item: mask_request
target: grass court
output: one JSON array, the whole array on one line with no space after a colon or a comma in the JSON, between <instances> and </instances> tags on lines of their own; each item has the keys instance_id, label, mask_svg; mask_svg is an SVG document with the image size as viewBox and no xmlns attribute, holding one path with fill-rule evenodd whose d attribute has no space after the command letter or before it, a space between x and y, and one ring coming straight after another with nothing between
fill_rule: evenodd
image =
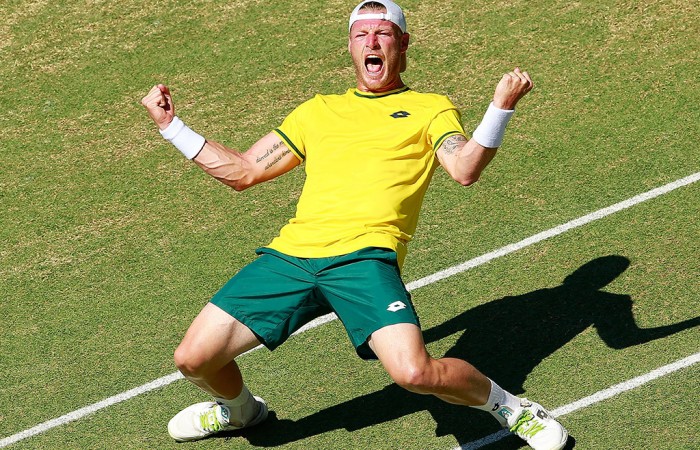
<instances>
[{"instance_id":1,"label":"grass court","mask_svg":"<svg viewBox=\"0 0 700 450\"><path fill-rule=\"evenodd\" d=\"M489 415L404 392L391 382L378 363L359 361L337 320L306 331L274 352L254 351L239 359L251 391L265 398L274 414L258 428L193 444L177 445L167 436L166 423L179 409L207 398L182 379L8 444L7 438L174 373L172 353L194 316L223 283L254 257L254 249L269 242L292 215L303 181L302 169L239 194L209 178L161 139L139 102L152 85L162 81L172 89L178 116L202 135L242 150L277 126L295 106L317 93L341 93L355 83L347 46L347 20L355 1L272 1L6 0L0 4L0 299L0 441L12 449L251 449L450 449L469 446L499 430ZM467 131L476 128L502 74L517 65L530 72L536 88L520 103L500 152L477 185L463 189L439 169L427 194L419 226L403 270L408 284L700 171L699 3L673 0L517 1L472 2L403 0L411 39L404 81L414 90L444 93L460 108ZM537 400L553 410L699 352L700 183L695 182L411 291L431 354L465 357L511 392ZM693 364L561 417L577 449L694 449L700 447L697 413L700 366ZM512 450L523 445L510 436L483 448Z\"/></svg>"}]
</instances>

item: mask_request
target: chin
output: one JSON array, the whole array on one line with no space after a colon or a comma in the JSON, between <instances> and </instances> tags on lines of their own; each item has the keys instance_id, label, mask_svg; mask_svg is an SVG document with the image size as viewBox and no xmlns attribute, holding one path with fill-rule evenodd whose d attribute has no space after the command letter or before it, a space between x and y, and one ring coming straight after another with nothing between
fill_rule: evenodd
<instances>
[{"instance_id":1,"label":"chin","mask_svg":"<svg viewBox=\"0 0 700 450\"><path fill-rule=\"evenodd\" d=\"M379 92L393 89L394 83L390 82L390 81L383 78L378 79L371 77L363 77L360 84L365 87L369 91L374 91Z\"/></svg>"},{"instance_id":2,"label":"chin","mask_svg":"<svg viewBox=\"0 0 700 450\"><path fill-rule=\"evenodd\" d=\"M370 91L380 91L385 89L386 88L386 84L385 83L377 82L363 82L364 86Z\"/></svg>"}]
</instances>

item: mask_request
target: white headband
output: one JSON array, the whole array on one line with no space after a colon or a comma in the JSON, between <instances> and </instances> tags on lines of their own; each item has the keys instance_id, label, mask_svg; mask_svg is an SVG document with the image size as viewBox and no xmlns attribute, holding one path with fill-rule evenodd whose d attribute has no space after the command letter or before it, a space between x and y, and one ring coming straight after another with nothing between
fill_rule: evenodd
<instances>
[{"instance_id":1,"label":"white headband","mask_svg":"<svg viewBox=\"0 0 700 450\"><path fill-rule=\"evenodd\" d=\"M350 30L353 24L353 23L359 20L386 20L390 21L399 27L402 32L406 33L406 21L402 9L395 3L389 0L374 0L378 3L383 5L387 11L386 13L376 13L360 14L360 10L364 4L369 3L369 1L364 1L357 5L350 16L349 25Z\"/></svg>"}]
</instances>

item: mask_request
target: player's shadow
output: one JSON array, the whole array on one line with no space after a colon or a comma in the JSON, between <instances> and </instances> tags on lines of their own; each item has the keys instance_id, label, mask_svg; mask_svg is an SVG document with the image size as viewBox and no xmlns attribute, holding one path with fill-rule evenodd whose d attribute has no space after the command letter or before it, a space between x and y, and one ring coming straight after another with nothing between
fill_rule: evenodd
<instances>
[{"instance_id":1,"label":"player's shadow","mask_svg":"<svg viewBox=\"0 0 700 450\"><path fill-rule=\"evenodd\" d=\"M506 297L472 308L440 325L424 331L425 342L430 343L461 332L458 342L444 355L467 360L496 381L505 389L517 395L524 392L523 385L529 373L543 360L592 325L610 348L620 349L662 338L700 324L700 317L671 325L642 329L636 325L632 312L632 301L629 296L601 290L627 269L630 260L621 256L613 255L594 259L567 276L560 286L542 289L518 296ZM436 422L436 436L453 435L459 443L471 442L499 430L497 423L490 415L473 409L448 404L429 396L421 396L407 392L394 383L382 389L330 407L295 421L277 418L273 412L267 422L251 429L227 434L230 436L242 436L255 446L278 446L337 429L356 430L393 420L420 411L429 411ZM514 449L524 444L518 438L509 437L488 448Z\"/></svg>"}]
</instances>

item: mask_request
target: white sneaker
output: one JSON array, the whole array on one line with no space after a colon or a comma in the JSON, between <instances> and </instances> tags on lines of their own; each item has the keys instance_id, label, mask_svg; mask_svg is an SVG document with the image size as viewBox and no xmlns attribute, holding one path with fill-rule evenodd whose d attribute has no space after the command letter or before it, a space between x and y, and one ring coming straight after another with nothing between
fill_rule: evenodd
<instances>
[{"instance_id":1,"label":"white sneaker","mask_svg":"<svg viewBox=\"0 0 700 450\"><path fill-rule=\"evenodd\" d=\"M168 425L168 431L171 437L179 442L199 440L220 432L242 429L259 424L268 417L268 409L264 400L258 397L254 397L259 407L257 415L245 423L230 423L230 411L227 407L214 402L203 402L192 405L176 414L170 421Z\"/></svg>"},{"instance_id":2,"label":"white sneaker","mask_svg":"<svg viewBox=\"0 0 700 450\"><path fill-rule=\"evenodd\" d=\"M550 413L539 404L529 401L526 399L521 399L521 404L508 419L508 424L510 431L525 440L529 446L536 450L560 450L565 446L568 438L568 432Z\"/></svg>"}]
</instances>

